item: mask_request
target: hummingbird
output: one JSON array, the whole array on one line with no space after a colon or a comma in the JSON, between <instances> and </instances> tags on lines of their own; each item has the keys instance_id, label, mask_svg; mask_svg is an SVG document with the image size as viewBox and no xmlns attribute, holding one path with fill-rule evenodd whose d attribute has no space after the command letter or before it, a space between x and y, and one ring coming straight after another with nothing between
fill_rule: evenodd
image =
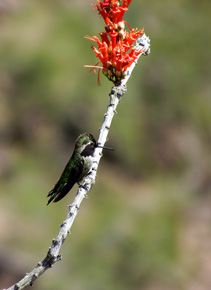
<instances>
[{"instance_id":1,"label":"hummingbird","mask_svg":"<svg viewBox=\"0 0 211 290\"><path fill-rule=\"evenodd\" d=\"M98 145L93 135L88 133L80 134L75 143L75 148L72 155L63 172L60 178L53 188L48 194L49 199L47 205L52 201L57 202L63 198L71 189L74 185L76 183L80 184L84 177L88 175L92 167L92 159L94 152L96 148L102 148L110 150L114 150L111 148Z\"/></svg>"}]
</instances>

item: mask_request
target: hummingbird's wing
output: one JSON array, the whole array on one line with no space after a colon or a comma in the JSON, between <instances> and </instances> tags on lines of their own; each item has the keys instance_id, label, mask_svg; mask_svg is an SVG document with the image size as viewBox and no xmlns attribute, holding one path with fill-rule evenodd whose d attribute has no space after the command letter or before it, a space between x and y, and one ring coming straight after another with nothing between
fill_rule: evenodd
<instances>
[{"instance_id":1,"label":"hummingbird's wing","mask_svg":"<svg viewBox=\"0 0 211 290\"><path fill-rule=\"evenodd\" d=\"M72 171L68 174L68 178L66 175L66 167L65 169L61 176L59 180L54 187L48 194L49 199L47 205L53 200L53 202L57 202L63 198L71 189L74 185L79 179L80 176L83 169L83 160L80 162L78 162L77 166L76 166L70 170Z\"/></svg>"}]
</instances>

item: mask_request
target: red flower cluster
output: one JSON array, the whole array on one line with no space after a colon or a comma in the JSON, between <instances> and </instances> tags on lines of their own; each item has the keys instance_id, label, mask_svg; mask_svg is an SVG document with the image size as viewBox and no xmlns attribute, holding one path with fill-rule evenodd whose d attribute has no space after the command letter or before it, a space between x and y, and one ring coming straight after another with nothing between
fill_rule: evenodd
<instances>
[{"instance_id":1,"label":"red flower cluster","mask_svg":"<svg viewBox=\"0 0 211 290\"><path fill-rule=\"evenodd\" d=\"M126 74L126 71L142 51L134 48L133 44L139 36L140 37L144 32L144 29L139 30L135 29L131 29L127 22L130 32L125 31L125 23L126 23L123 19L124 14L128 9L128 7L132 0L98 0L94 7L99 13L103 18L106 24L105 28L105 32L99 33L101 40L95 36L94 37L86 36L85 38L92 41L96 42L98 45L98 50L94 45L92 48L96 55L100 60L98 64L102 63L102 67L96 66L87 66L89 67L102 69L103 74L110 80L115 84L119 84ZM98 82L99 80L99 74L98 76Z\"/></svg>"}]
</instances>

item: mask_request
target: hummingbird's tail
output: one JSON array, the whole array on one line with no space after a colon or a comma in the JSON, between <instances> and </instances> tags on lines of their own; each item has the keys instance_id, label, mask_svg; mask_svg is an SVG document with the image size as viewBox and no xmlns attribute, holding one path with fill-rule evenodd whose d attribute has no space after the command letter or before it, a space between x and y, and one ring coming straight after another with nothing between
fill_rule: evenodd
<instances>
[{"instance_id":1,"label":"hummingbird's tail","mask_svg":"<svg viewBox=\"0 0 211 290\"><path fill-rule=\"evenodd\" d=\"M50 197L47 204L48 206L49 204L55 197L57 193L52 190L48 193L47 197L51 196Z\"/></svg>"},{"instance_id":2,"label":"hummingbird's tail","mask_svg":"<svg viewBox=\"0 0 211 290\"><path fill-rule=\"evenodd\" d=\"M47 206L51 201L56 202L57 202L60 200L65 196L67 195L67 194L71 189L75 183L71 178L68 182L63 184L62 187L58 185L60 184L58 182L53 189L48 193L47 197L50 197L48 201Z\"/></svg>"}]
</instances>

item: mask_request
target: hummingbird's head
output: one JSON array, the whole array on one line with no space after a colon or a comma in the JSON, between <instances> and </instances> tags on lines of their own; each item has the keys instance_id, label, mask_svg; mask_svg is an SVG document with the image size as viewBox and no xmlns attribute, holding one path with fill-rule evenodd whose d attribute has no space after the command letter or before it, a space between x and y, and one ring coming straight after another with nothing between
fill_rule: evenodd
<instances>
[{"instance_id":1,"label":"hummingbird's head","mask_svg":"<svg viewBox=\"0 0 211 290\"><path fill-rule=\"evenodd\" d=\"M93 155L95 148L102 148L110 150L114 150L114 149L107 147L102 146L98 144L92 134L88 133L83 133L85 134L82 134L77 138L75 146L75 150L76 150L83 156L88 156Z\"/></svg>"},{"instance_id":2,"label":"hummingbird's head","mask_svg":"<svg viewBox=\"0 0 211 290\"><path fill-rule=\"evenodd\" d=\"M96 147L98 147L95 139L92 134L87 133L83 133L85 134L82 134L77 138L75 146L75 149L79 151L82 156L87 156L92 155Z\"/></svg>"}]
</instances>

